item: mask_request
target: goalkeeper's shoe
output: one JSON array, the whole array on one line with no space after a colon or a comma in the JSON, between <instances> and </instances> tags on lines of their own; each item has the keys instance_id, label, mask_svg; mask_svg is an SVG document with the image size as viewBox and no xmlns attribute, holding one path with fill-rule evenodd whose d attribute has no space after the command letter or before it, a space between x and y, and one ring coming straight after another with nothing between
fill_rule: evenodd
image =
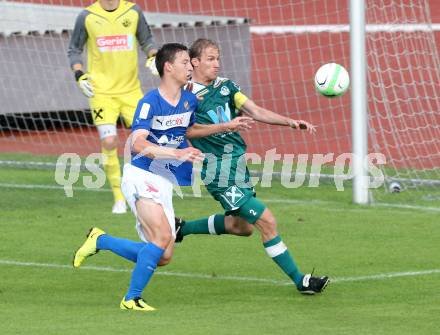
<instances>
[{"instance_id":1,"label":"goalkeeper's shoe","mask_svg":"<svg viewBox=\"0 0 440 335\"><path fill-rule=\"evenodd\" d=\"M154 307L150 306L141 298L136 298L126 301L124 296L120 304L120 309L125 310L145 311L146 312L153 311L157 310Z\"/></svg>"},{"instance_id":2,"label":"goalkeeper's shoe","mask_svg":"<svg viewBox=\"0 0 440 335\"><path fill-rule=\"evenodd\" d=\"M119 200L115 202L112 208L112 213L115 214L123 214L127 212L127 208L126 204L124 200Z\"/></svg>"},{"instance_id":3,"label":"goalkeeper's shoe","mask_svg":"<svg viewBox=\"0 0 440 335\"><path fill-rule=\"evenodd\" d=\"M178 243L182 242L184 236L182 233L182 229L185 224L185 222L183 219L176 217L175 218L175 227L176 235L175 242Z\"/></svg>"},{"instance_id":4,"label":"goalkeeper's shoe","mask_svg":"<svg viewBox=\"0 0 440 335\"><path fill-rule=\"evenodd\" d=\"M316 293L320 293L325 289L328 284L330 280L327 276L317 277L313 277L312 274L306 274L303 278L302 283L302 287L298 289L301 294L304 294L313 295Z\"/></svg>"},{"instance_id":5,"label":"goalkeeper's shoe","mask_svg":"<svg viewBox=\"0 0 440 335\"><path fill-rule=\"evenodd\" d=\"M97 238L106 233L98 228L94 227L89 230L86 240L79 249L75 252L73 260L73 268L79 268L86 258L91 256L95 254L99 251L97 248Z\"/></svg>"}]
</instances>

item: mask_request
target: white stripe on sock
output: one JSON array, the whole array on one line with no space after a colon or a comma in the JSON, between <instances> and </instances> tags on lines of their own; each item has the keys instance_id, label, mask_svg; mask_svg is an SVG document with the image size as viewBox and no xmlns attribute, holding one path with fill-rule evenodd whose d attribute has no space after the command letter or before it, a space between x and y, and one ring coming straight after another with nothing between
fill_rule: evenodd
<instances>
[{"instance_id":1,"label":"white stripe on sock","mask_svg":"<svg viewBox=\"0 0 440 335\"><path fill-rule=\"evenodd\" d=\"M266 247L265 250L269 257L273 258L285 252L287 249L286 245L281 241L282 242L277 243L277 244L270 247Z\"/></svg>"},{"instance_id":2,"label":"white stripe on sock","mask_svg":"<svg viewBox=\"0 0 440 335\"><path fill-rule=\"evenodd\" d=\"M213 235L217 235L214 224L214 221L215 215L211 215L210 217L209 215L208 222L208 227L209 233Z\"/></svg>"}]
</instances>

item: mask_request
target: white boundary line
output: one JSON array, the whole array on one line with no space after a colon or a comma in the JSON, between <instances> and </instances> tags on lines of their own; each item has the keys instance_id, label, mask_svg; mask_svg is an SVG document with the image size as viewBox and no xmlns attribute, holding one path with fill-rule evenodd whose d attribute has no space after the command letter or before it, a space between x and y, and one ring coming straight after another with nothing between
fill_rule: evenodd
<instances>
[{"instance_id":1,"label":"white boundary line","mask_svg":"<svg viewBox=\"0 0 440 335\"><path fill-rule=\"evenodd\" d=\"M404 209L408 209L423 210L436 212L440 212L440 208L438 207L430 207L411 205L398 204L386 203L376 203L372 205L378 207L386 207Z\"/></svg>"},{"instance_id":2,"label":"white boundary line","mask_svg":"<svg viewBox=\"0 0 440 335\"><path fill-rule=\"evenodd\" d=\"M160 276L181 277L196 279L201 279L227 281L233 281L250 282L268 284L279 286L283 286L292 285L293 282L253 277L227 276L214 276L205 274L174 272L170 272L158 270L155 274ZM431 269L431 270L396 272L361 276L345 277L338 277L330 278L332 283L349 282L365 281L382 280L394 278L404 277L423 276L435 274L440 274L440 269ZM0 259L0 265L26 267L49 268L74 270L71 265L46 263L28 262L24 262ZM131 273L132 269L116 268L112 267L82 266L81 270L108 272L116 272Z\"/></svg>"},{"instance_id":3,"label":"white boundary line","mask_svg":"<svg viewBox=\"0 0 440 335\"><path fill-rule=\"evenodd\" d=\"M28 189L45 189L52 190L50 189L64 190L64 187L59 185L55 185L35 184L27 184L5 183L0 183L0 188L7 188ZM82 191L103 192L111 192L111 190L107 188L94 188L78 187L72 186L73 191Z\"/></svg>"},{"instance_id":4,"label":"white boundary line","mask_svg":"<svg viewBox=\"0 0 440 335\"><path fill-rule=\"evenodd\" d=\"M280 198L260 198L263 202L280 204L281 203L305 205L303 204L314 205L332 205L338 206L339 203L334 201L314 200L278 199ZM34 184L0 183L0 188L32 189L55 189L64 190L63 186L54 185ZM440 212L440 207L434 207L410 205L386 203L376 203L370 206L373 207L383 207L418 210L425 211ZM72 187L73 191L109 192L111 192L111 190L107 188L98 188ZM353 208L330 208L325 210L334 211L349 211L364 210L369 207L360 208L357 207ZM182 193L185 197L189 197L198 198L190 193ZM199 198L211 198L209 195L203 195Z\"/></svg>"}]
</instances>

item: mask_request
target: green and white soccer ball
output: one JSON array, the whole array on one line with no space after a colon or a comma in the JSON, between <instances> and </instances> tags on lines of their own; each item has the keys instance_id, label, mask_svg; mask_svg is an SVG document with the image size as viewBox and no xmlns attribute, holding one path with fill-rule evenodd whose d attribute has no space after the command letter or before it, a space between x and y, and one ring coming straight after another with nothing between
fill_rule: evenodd
<instances>
[{"instance_id":1,"label":"green and white soccer ball","mask_svg":"<svg viewBox=\"0 0 440 335\"><path fill-rule=\"evenodd\" d=\"M327 63L319 68L315 75L314 81L316 90L322 95L328 97L335 97L343 95L347 91L349 87L350 82L349 75L346 69L342 66L336 63Z\"/></svg>"}]
</instances>

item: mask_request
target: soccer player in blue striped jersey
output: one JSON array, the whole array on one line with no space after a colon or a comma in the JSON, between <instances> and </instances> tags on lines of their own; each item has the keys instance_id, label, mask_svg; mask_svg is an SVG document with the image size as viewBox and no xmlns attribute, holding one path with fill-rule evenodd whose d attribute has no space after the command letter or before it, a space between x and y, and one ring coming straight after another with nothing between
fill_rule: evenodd
<instances>
[{"instance_id":1,"label":"soccer player in blue striped jersey","mask_svg":"<svg viewBox=\"0 0 440 335\"><path fill-rule=\"evenodd\" d=\"M86 240L74 255L73 266L77 269L85 259L101 250L109 250L126 259L136 263L133 270L129 288L120 304L120 309L142 311L151 311L156 310L142 299L142 293L150 280L157 266L169 264L173 253L175 237L175 219L172 201L173 185L191 185L192 163L204 159L199 149L187 146L186 132L189 128L194 136L206 136L225 131L246 129L249 118L244 117L237 121L215 125L194 125L194 113L198 104L196 96L183 88L191 74L192 68L186 46L175 43L163 45L156 55L156 64L161 80L159 87L149 92L139 101L132 124L132 133L130 137L131 162L124 166L121 189L136 219L136 226L141 242L137 242L112 236L95 227L90 230Z\"/></svg>"},{"instance_id":2,"label":"soccer player in blue striped jersey","mask_svg":"<svg viewBox=\"0 0 440 335\"><path fill-rule=\"evenodd\" d=\"M315 277L310 274L303 274L298 267L289 251L277 231L275 218L271 211L257 198L253 187L250 182L250 175L245 163L246 144L239 133L226 132L221 134L215 134L201 138L194 138L189 130L187 135L193 146L199 149L204 153L214 155L216 159L214 163L206 158L203 163L202 172L203 180L209 174L211 181L206 187L209 193L220 203L224 210L224 214L216 214L209 217L187 222L175 221L179 229L176 241L181 241L185 235L194 234L232 234L242 236L250 236L255 226L260 232L264 248L269 257L289 276L301 293L306 294L320 293L325 288L329 281L328 276ZM303 129L312 133L316 130L312 124L302 120L295 120L275 113L257 105L240 91L240 87L232 81L218 76L220 65L220 51L218 45L213 41L205 39L197 39L190 48L190 55L193 68L192 82L187 86L199 99L199 103L196 113L196 122L204 125L220 124L234 120L241 113L257 121L273 125L286 126L295 129ZM228 158L227 162L222 162L226 152Z\"/></svg>"}]
</instances>

